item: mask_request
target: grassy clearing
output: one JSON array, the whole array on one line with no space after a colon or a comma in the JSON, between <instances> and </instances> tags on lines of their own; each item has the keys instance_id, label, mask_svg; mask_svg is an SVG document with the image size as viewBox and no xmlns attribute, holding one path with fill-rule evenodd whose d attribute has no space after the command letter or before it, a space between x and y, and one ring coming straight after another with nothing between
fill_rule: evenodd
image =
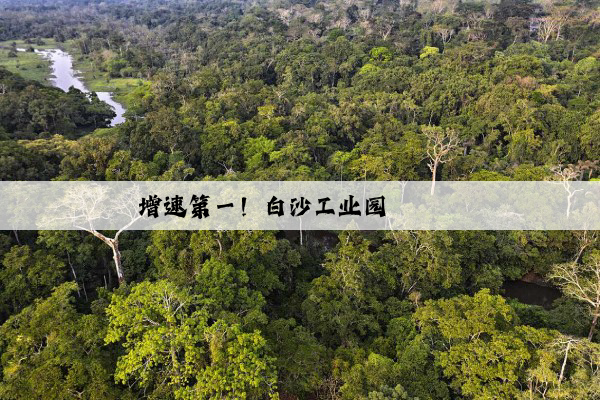
<instances>
[{"instance_id":1,"label":"grassy clearing","mask_svg":"<svg viewBox=\"0 0 600 400\"><path fill-rule=\"evenodd\" d=\"M50 75L50 62L44 59L37 54L29 52L17 52L17 57L9 57L9 50L4 49L0 49L0 66L3 66L11 72L18 74L24 78L37 81L43 83L48 83L48 79Z\"/></svg>"},{"instance_id":2,"label":"grassy clearing","mask_svg":"<svg viewBox=\"0 0 600 400\"><path fill-rule=\"evenodd\" d=\"M38 54L31 52L17 52L17 57L9 57L14 42L17 48L27 49L31 47L39 50L59 48L71 54L73 58L73 66L75 70L80 72L82 79L89 90L100 92L112 92L115 100L127 106L126 95L134 89L144 84L145 81L137 78L108 78L107 73L95 66L90 57L83 55L73 41L58 43L52 38L42 39L43 44L27 43L23 40L8 41L0 42L0 66L6 67L9 71L19 74L25 78L48 84L51 73L49 61L44 59Z\"/></svg>"},{"instance_id":3,"label":"grassy clearing","mask_svg":"<svg viewBox=\"0 0 600 400\"><path fill-rule=\"evenodd\" d=\"M0 42L0 65L6 68L10 71L28 79L34 80L43 83L49 83L49 78L51 73L49 61L44 59L38 54L28 51L23 52L21 51L16 52L16 57L11 57L10 54L15 54L12 50L14 42L17 48L27 49L31 47L38 50L56 48L60 45L53 39L43 39L43 44L28 43L23 40L6 41Z\"/></svg>"},{"instance_id":4,"label":"grassy clearing","mask_svg":"<svg viewBox=\"0 0 600 400\"><path fill-rule=\"evenodd\" d=\"M74 68L75 70L79 71L87 88L93 91L100 92L112 92L115 99L123 104L127 107L126 95L134 89L142 85L147 81L137 78L110 78L106 72L101 70L88 55L83 55L78 47L71 41L67 41L64 47L65 51L72 55Z\"/></svg>"},{"instance_id":5,"label":"grassy clearing","mask_svg":"<svg viewBox=\"0 0 600 400\"><path fill-rule=\"evenodd\" d=\"M47 49L62 48L64 44L56 42L53 38L42 38L43 44L29 43L23 40L18 40L0 41L0 48L7 48L11 47L12 43L16 43L16 48L26 48L30 46L34 48L40 50Z\"/></svg>"}]
</instances>

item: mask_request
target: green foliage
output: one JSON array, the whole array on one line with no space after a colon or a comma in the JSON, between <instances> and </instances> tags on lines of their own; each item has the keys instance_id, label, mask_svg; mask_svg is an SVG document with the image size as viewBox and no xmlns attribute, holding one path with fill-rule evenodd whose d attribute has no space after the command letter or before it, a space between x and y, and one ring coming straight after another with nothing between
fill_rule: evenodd
<instances>
[{"instance_id":1,"label":"green foliage","mask_svg":"<svg viewBox=\"0 0 600 400\"><path fill-rule=\"evenodd\" d=\"M422 59L426 58L439 54L439 48L430 46L425 46L422 50L420 56L418 56Z\"/></svg>"},{"instance_id":2,"label":"green foliage","mask_svg":"<svg viewBox=\"0 0 600 400\"><path fill-rule=\"evenodd\" d=\"M144 282L133 287L127 296L115 294L106 310L109 322L105 340L109 343L123 341L125 353L117 363L115 379L124 383L131 381L144 390L150 392L153 398L215 398L226 396L245 398L263 394L276 397L275 387L276 375L272 365L273 360L266 354L266 343L258 331L244 334L238 325L231 325L221 320L214 321L207 311L201 307L194 296L166 281L159 281L155 283Z\"/></svg>"},{"instance_id":3,"label":"green foliage","mask_svg":"<svg viewBox=\"0 0 600 400\"><path fill-rule=\"evenodd\" d=\"M9 139L31 139L52 134L58 134L74 136L81 135L81 131L89 130L107 126L115 114L107 104L99 101L95 94L86 94L76 89L71 88L67 93L55 88L45 87L38 83L24 80L0 67L0 85L1 89L0 102L0 129L10 132Z\"/></svg>"},{"instance_id":4,"label":"green foliage","mask_svg":"<svg viewBox=\"0 0 600 400\"><path fill-rule=\"evenodd\" d=\"M515 0L486 4L467 2L380 2L374 5L303 1L229 2L93 2L61 1L48 8L37 0L0 9L0 61L11 70L0 69L0 180L347 180L415 181L431 179L428 133L458 132L455 154L437 170L438 179L451 180L549 180L553 166L600 158L600 98L599 29L593 18L597 1L554 5ZM596 288L590 267L600 246L595 233L551 231L474 231L302 232L301 244L295 232L226 231L130 231L119 238L128 285L116 288L109 249L96 239L76 231L0 233L1 399L267 398L420 399L481 398L596 398L600 383L596 307L556 274L560 265L573 267L587 296ZM114 92L128 109L126 123L105 129L113 114L95 95L72 90L65 93L48 85L46 64L31 48L68 50L89 89ZM561 283L563 296L546 309L503 298L507 285L529 273ZM533 15L562 23L560 30L536 32ZM595 170L580 179L598 180Z\"/></svg>"},{"instance_id":5,"label":"green foliage","mask_svg":"<svg viewBox=\"0 0 600 400\"><path fill-rule=\"evenodd\" d=\"M483 208L495 208L500 206L502 199L506 198L507 194L506 191L510 179L496 172L483 170L474 173L464 178L452 185L454 192L450 197L450 202L464 207L465 211L482 209Z\"/></svg>"},{"instance_id":6,"label":"green foliage","mask_svg":"<svg viewBox=\"0 0 600 400\"><path fill-rule=\"evenodd\" d=\"M429 301L413 315L421 333L434 342L438 350L434 352L436 362L442 369L445 376L451 379L451 386L468 398L492 398L499 395L512 398L524 395L521 391L527 386L525 382L531 374L539 373L538 361L546 355L539 346L549 345L557 336L556 332L524 326L519 326L515 313L502 297L490 295L489 291L484 290L477 293L474 297L460 296L446 300ZM549 364L548 368L556 368L556 365ZM550 382L554 385L560 386L559 382Z\"/></svg>"},{"instance_id":7,"label":"green foliage","mask_svg":"<svg viewBox=\"0 0 600 400\"><path fill-rule=\"evenodd\" d=\"M5 253L2 262L3 267L0 271L0 284L2 289L0 293L0 307L3 312L15 313L20 311L26 306L32 303L35 298L48 296L53 288L64 280L65 272L65 263L51 254L48 254L42 250L33 251L29 246L13 246L9 251Z\"/></svg>"},{"instance_id":8,"label":"green foliage","mask_svg":"<svg viewBox=\"0 0 600 400\"><path fill-rule=\"evenodd\" d=\"M378 290L370 285L374 283L371 259L373 255L368 250L369 242L353 232L341 234L341 244L338 252L329 254L325 267L328 273L317 278L313 282L307 298L303 304L303 308L311 328L323 336L331 344L354 343L363 336L379 332L381 328L377 320L377 313L383 311L383 306L369 289Z\"/></svg>"},{"instance_id":9,"label":"green foliage","mask_svg":"<svg viewBox=\"0 0 600 400\"><path fill-rule=\"evenodd\" d=\"M101 347L105 323L101 315L88 314L84 315L77 312L73 304L73 293L78 286L73 283L65 283L55 289L49 297L36 299L35 303L9 318L0 328L0 340L3 351L2 358L3 378L0 384L0 396L4 399L27 399L42 398L65 399L72 398L75 392L82 399L98 400L121 398L126 398L126 391L122 392L111 383L112 375L112 354Z\"/></svg>"},{"instance_id":10,"label":"green foliage","mask_svg":"<svg viewBox=\"0 0 600 400\"><path fill-rule=\"evenodd\" d=\"M263 167L267 164L269 154L275 149L275 140L270 140L263 136L256 138L249 138L246 146L243 151L245 159L246 168L252 171L257 170Z\"/></svg>"},{"instance_id":11,"label":"green foliage","mask_svg":"<svg viewBox=\"0 0 600 400\"><path fill-rule=\"evenodd\" d=\"M381 62L385 63L391 61L392 59L392 54L390 50L386 47L374 47L370 52L371 62Z\"/></svg>"}]
</instances>

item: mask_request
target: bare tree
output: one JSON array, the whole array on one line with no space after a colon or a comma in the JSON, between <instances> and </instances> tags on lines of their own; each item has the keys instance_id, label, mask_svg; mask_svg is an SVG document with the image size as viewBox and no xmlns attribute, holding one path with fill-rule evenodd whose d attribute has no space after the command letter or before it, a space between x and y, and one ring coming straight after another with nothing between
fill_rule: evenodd
<instances>
[{"instance_id":1,"label":"bare tree","mask_svg":"<svg viewBox=\"0 0 600 400\"><path fill-rule=\"evenodd\" d=\"M484 15L486 19L491 19L493 18L496 11L497 6L495 4L489 3L484 3Z\"/></svg>"},{"instance_id":2,"label":"bare tree","mask_svg":"<svg viewBox=\"0 0 600 400\"><path fill-rule=\"evenodd\" d=\"M446 44L450 41L454 34L454 30L455 29L437 25L433 27L433 30L439 35L442 40L444 48L445 48Z\"/></svg>"},{"instance_id":3,"label":"bare tree","mask_svg":"<svg viewBox=\"0 0 600 400\"><path fill-rule=\"evenodd\" d=\"M545 43L548 41L557 30L557 20L549 16L548 17L540 18L538 32L538 38Z\"/></svg>"},{"instance_id":4,"label":"bare tree","mask_svg":"<svg viewBox=\"0 0 600 400\"><path fill-rule=\"evenodd\" d=\"M567 219L571 213L571 208L573 205L573 200L576 194L584 190L582 189L575 189L575 184L580 183L586 168L581 165L576 165L570 164L565 167L558 165L550 168L551 175L545 178L546 182L556 185L561 185L567 193Z\"/></svg>"},{"instance_id":5,"label":"bare tree","mask_svg":"<svg viewBox=\"0 0 600 400\"><path fill-rule=\"evenodd\" d=\"M434 0L430 5L430 10L435 14L440 14L442 13L446 10L447 6L447 2L443 0Z\"/></svg>"},{"instance_id":6,"label":"bare tree","mask_svg":"<svg viewBox=\"0 0 600 400\"><path fill-rule=\"evenodd\" d=\"M577 253L573 261L578 262L584 251L593 246L600 240L600 211L594 203L587 203L580 212L573 215L577 226L572 230L573 234L577 240Z\"/></svg>"},{"instance_id":7,"label":"bare tree","mask_svg":"<svg viewBox=\"0 0 600 400\"><path fill-rule=\"evenodd\" d=\"M555 265L552 270L549 276L550 280L556 283L566 295L583 302L589 305L592 318L588 339L592 339L600 314L600 252L593 252L588 263L580 264L574 262Z\"/></svg>"},{"instance_id":8,"label":"bare tree","mask_svg":"<svg viewBox=\"0 0 600 400\"><path fill-rule=\"evenodd\" d=\"M428 165L432 174L432 178L431 195L433 195L435 190L436 176L439 165L447 162L455 158L456 154L455 150L459 148L459 139L457 133L452 129L443 130L442 128L428 126L423 128L424 133L427 138L427 153L429 160Z\"/></svg>"},{"instance_id":9,"label":"bare tree","mask_svg":"<svg viewBox=\"0 0 600 400\"><path fill-rule=\"evenodd\" d=\"M561 335L553 341L552 345L560 354L564 353L563 361L561 365L561 368L558 380L559 387L564 379L566 367L570 351L572 346L577 345L580 339L575 338Z\"/></svg>"},{"instance_id":10,"label":"bare tree","mask_svg":"<svg viewBox=\"0 0 600 400\"><path fill-rule=\"evenodd\" d=\"M72 222L74 227L89 232L108 246L112 250L116 273L120 285L125 283L125 279L119 247L119 238L122 233L133 225L141 216L138 211L139 207L138 203L141 196L137 185L132 186L115 195L107 186L86 184L83 190L69 190L61 202L55 206L58 211L55 215L65 215L61 219L66 219ZM102 220L110 220L121 226L111 238L97 230L97 224Z\"/></svg>"},{"instance_id":11,"label":"bare tree","mask_svg":"<svg viewBox=\"0 0 600 400\"><path fill-rule=\"evenodd\" d=\"M389 37L393 30L396 25L396 21L391 16L387 15L383 15L375 20L375 26L377 31L384 41Z\"/></svg>"},{"instance_id":12,"label":"bare tree","mask_svg":"<svg viewBox=\"0 0 600 400\"><path fill-rule=\"evenodd\" d=\"M545 43L553 36L555 40L560 40L562 29L569 19L571 12L570 8L566 7L552 7L551 11L549 15L540 19L540 23L538 31L538 38Z\"/></svg>"},{"instance_id":13,"label":"bare tree","mask_svg":"<svg viewBox=\"0 0 600 400\"><path fill-rule=\"evenodd\" d=\"M472 13L467 16L466 22L466 26L465 31L468 32L467 37L469 41L473 41L482 40L485 36L483 28L483 24L486 19L486 16L479 13Z\"/></svg>"}]
</instances>

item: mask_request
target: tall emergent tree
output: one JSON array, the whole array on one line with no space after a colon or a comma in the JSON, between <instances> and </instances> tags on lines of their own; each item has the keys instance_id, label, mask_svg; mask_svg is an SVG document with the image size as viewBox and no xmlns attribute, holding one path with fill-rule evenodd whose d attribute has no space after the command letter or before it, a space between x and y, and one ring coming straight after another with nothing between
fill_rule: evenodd
<instances>
[{"instance_id":1,"label":"tall emergent tree","mask_svg":"<svg viewBox=\"0 0 600 400\"><path fill-rule=\"evenodd\" d=\"M569 218L574 197L577 193L582 191L584 189L575 189L571 183L573 181L581 181L584 177L585 173L591 174L594 171L598 169L598 160L592 161L588 160L584 162L580 161L575 165L571 164L564 167L560 165L552 167L550 170L554 173L554 179L560 182L567 193L567 202L566 217Z\"/></svg>"},{"instance_id":2,"label":"tall emergent tree","mask_svg":"<svg viewBox=\"0 0 600 400\"><path fill-rule=\"evenodd\" d=\"M560 164L556 166L550 168L551 175L546 178L546 182L556 185L561 185L567 193L567 219L571 214L571 207L576 194L584 189L575 189L575 183L581 182L584 170L576 165L569 165L563 168Z\"/></svg>"},{"instance_id":3,"label":"tall emergent tree","mask_svg":"<svg viewBox=\"0 0 600 400\"><path fill-rule=\"evenodd\" d=\"M600 251L594 250L587 258L583 265L575 262L560 264L554 266L550 275L550 279L558 285L566 295L585 303L590 307L590 312L592 316L592 320L587 339L592 340L597 323L600 316Z\"/></svg>"},{"instance_id":4,"label":"tall emergent tree","mask_svg":"<svg viewBox=\"0 0 600 400\"><path fill-rule=\"evenodd\" d=\"M436 180L436 176L439 165L452 160L455 156L454 152L458 148L459 140L457 133L452 128L443 129L439 127L429 126L423 127L423 131L427 138L427 153L429 160L428 165L432 175L431 195L434 195Z\"/></svg>"},{"instance_id":5,"label":"tall emergent tree","mask_svg":"<svg viewBox=\"0 0 600 400\"><path fill-rule=\"evenodd\" d=\"M125 283L125 277L121 263L121 254L119 250L119 236L147 213L140 213L140 206L142 195L138 186L133 186L121 192L114 200L109 200L109 187L94 184L90 185L83 184L68 188L62 199L55 202L48 207L48 212L40 219L40 227L53 225L58 227L62 224L70 224L76 228L94 235L112 249L119 285ZM98 231L96 226L102 219L107 220L118 216L124 216L127 222L119 228L112 239Z\"/></svg>"}]
</instances>

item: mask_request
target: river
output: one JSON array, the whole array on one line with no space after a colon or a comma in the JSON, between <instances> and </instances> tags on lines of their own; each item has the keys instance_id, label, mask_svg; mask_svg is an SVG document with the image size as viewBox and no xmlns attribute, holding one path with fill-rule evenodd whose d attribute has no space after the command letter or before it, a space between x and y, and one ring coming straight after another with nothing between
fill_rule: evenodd
<instances>
[{"instance_id":1,"label":"river","mask_svg":"<svg viewBox=\"0 0 600 400\"><path fill-rule=\"evenodd\" d=\"M59 88L66 92L71 86L84 92L89 92L82 81L78 76L76 71L73 68L73 61L71 55L59 49L40 50L36 49L35 52L47 59L51 61L52 76L51 81L54 86ZM125 121L124 115L125 111L124 107L113 99L111 92L96 92L99 99L110 105L117 115L111 121L110 125L115 126ZM24 49L17 49L20 51L24 51Z\"/></svg>"}]
</instances>

